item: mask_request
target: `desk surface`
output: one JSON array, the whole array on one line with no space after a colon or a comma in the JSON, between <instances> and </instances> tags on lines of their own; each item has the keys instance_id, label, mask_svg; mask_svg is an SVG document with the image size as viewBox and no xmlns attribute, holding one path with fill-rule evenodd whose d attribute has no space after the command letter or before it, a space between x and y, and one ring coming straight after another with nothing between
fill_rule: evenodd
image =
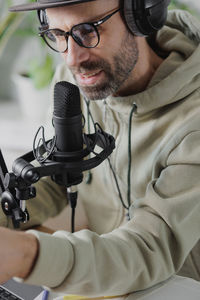
<instances>
[{"instance_id":1,"label":"desk surface","mask_svg":"<svg viewBox=\"0 0 200 300\"><path fill-rule=\"evenodd\" d=\"M173 276L172 278L163 283L149 289L142 291L134 293L129 294L128 296L115 298L108 298L106 299L127 300L200 300L200 282L191 279L178 276ZM59 296L51 292L47 300L101 300L99 299L105 300L107 297L89 298L80 298L79 296L75 297L66 296L62 295ZM42 292L38 297L33 300L42 300Z\"/></svg>"}]
</instances>

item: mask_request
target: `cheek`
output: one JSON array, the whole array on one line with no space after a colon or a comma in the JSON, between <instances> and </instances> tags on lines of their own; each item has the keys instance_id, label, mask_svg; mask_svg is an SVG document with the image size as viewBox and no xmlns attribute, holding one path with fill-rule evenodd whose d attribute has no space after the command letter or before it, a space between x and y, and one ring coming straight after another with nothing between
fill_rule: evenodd
<instances>
[{"instance_id":1,"label":"cheek","mask_svg":"<svg viewBox=\"0 0 200 300\"><path fill-rule=\"evenodd\" d=\"M118 26L110 30L104 30L106 31L101 33L103 34L99 36L102 38L100 39L99 50L101 47L101 50L105 52L107 56L112 56L117 54L120 50L122 45L122 41L123 41L125 36L127 35L127 31L125 27L123 26Z\"/></svg>"}]
</instances>

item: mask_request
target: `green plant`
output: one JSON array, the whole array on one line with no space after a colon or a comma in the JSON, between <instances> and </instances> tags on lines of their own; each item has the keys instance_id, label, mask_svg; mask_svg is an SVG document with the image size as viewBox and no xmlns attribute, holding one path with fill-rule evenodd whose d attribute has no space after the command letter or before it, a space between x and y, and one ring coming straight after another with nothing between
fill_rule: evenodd
<instances>
[{"instance_id":1,"label":"green plant","mask_svg":"<svg viewBox=\"0 0 200 300\"><path fill-rule=\"evenodd\" d=\"M4 54L6 56L6 48L10 39L11 39L13 35L23 37L24 40L32 37L37 36L37 31L35 27L37 23L37 17L35 12L23 13L11 13L7 10L9 6L13 5L13 0L6 0L5 2L1 2L0 7L0 60ZM38 38L38 42L41 48L43 53L42 57L32 57L32 52L30 60L26 64L26 76L31 78L36 89L41 89L49 85L52 79L54 71L54 60L53 56L48 54L47 48L42 39ZM27 2L34 2L34 0L30 0ZM4 13L1 12L4 11Z\"/></svg>"},{"instance_id":2,"label":"green plant","mask_svg":"<svg viewBox=\"0 0 200 300\"><path fill-rule=\"evenodd\" d=\"M38 59L35 58L31 60L27 72L28 77L30 77L33 81L34 86L38 89L40 89L46 86L51 82L54 72L54 66L52 56L51 56L47 54L41 64Z\"/></svg>"},{"instance_id":3,"label":"green plant","mask_svg":"<svg viewBox=\"0 0 200 300\"><path fill-rule=\"evenodd\" d=\"M20 25L24 19L25 17L26 16L20 13L19 14L15 13L8 13L2 16L1 15L0 28L0 57L2 56L5 50L7 44L9 40L16 30Z\"/></svg>"}]
</instances>

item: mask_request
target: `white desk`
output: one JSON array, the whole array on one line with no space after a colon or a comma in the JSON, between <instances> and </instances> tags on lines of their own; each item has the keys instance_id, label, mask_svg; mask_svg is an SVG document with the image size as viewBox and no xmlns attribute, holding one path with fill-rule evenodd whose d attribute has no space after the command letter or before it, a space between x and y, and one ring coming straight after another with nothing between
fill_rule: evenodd
<instances>
[{"instance_id":1,"label":"white desk","mask_svg":"<svg viewBox=\"0 0 200 300\"><path fill-rule=\"evenodd\" d=\"M111 298L118 300L200 300L200 282L191 279L178 276L174 276L165 282L154 287L149 289L131 294L125 297ZM59 296L51 292L47 300L64 300L64 295ZM79 297L75 298L66 297L66 299L71 300L81 300ZM42 292L38 297L33 300L42 300ZM96 299L94 298L85 298L83 300ZM104 299L102 296L102 300Z\"/></svg>"}]
</instances>

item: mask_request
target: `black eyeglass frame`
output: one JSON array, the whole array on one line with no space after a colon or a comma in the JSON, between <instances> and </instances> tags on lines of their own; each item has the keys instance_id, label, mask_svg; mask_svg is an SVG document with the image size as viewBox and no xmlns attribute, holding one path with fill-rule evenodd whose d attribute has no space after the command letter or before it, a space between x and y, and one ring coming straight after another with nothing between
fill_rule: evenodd
<instances>
[{"instance_id":1,"label":"black eyeglass frame","mask_svg":"<svg viewBox=\"0 0 200 300\"><path fill-rule=\"evenodd\" d=\"M72 27L70 31L66 32L60 29L55 28L49 29L45 29L49 26L46 24L41 26L39 29L43 29L42 28L45 30L41 30L38 34L41 38L42 37L46 44L53 50L59 53L63 53L67 51L68 47L68 37L71 36L78 45L85 48L94 48L99 44L100 40L100 35L98 31L97 26L101 25L115 14L121 10L119 7L118 9L106 16L98 21L92 22L85 22L77 24ZM88 25L92 26L97 34L98 41L97 42L94 46L84 46L73 33L73 29L78 26L80 26L81 25ZM52 31L52 30L56 30L61 33L65 37L67 46L65 50L63 51L59 51L53 48L47 41L45 37L45 34Z\"/></svg>"}]
</instances>

